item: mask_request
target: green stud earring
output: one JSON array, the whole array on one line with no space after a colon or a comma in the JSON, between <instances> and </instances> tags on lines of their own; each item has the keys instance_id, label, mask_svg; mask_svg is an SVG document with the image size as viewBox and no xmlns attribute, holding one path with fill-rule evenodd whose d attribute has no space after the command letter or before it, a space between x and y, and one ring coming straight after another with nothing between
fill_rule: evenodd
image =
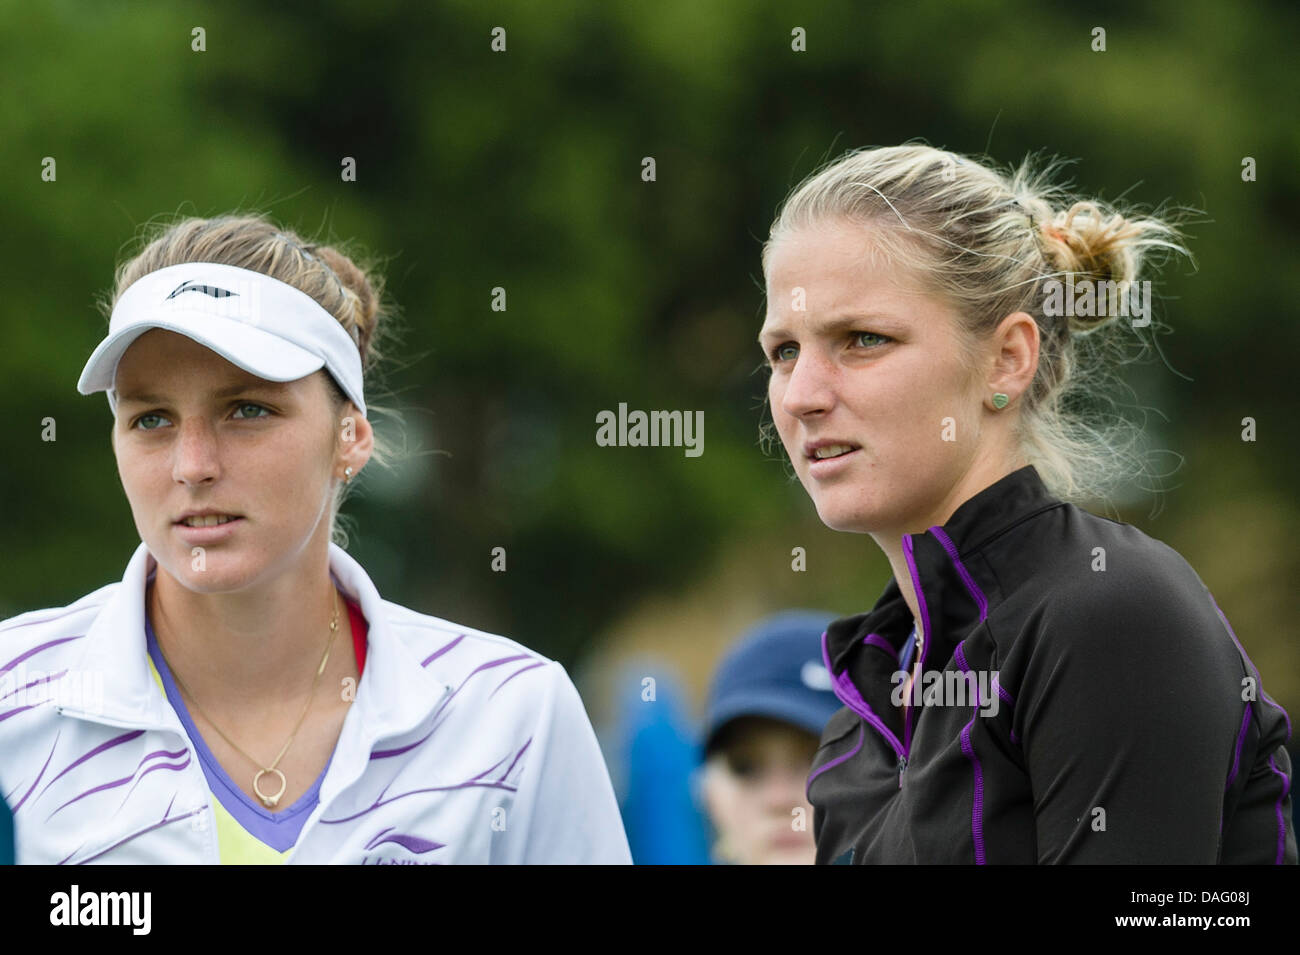
<instances>
[{"instance_id":1,"label":"green stud earring","mask_svg":"<svg viewBox=\"0 0 1300 955\"><path fill-rule=\"evenodd\" d=\"M995 408L1000 410L1007 406L1009 400L1008 395L1001 393L995 393L992 397L992 402Z\"/></svg>"}]
</instances>

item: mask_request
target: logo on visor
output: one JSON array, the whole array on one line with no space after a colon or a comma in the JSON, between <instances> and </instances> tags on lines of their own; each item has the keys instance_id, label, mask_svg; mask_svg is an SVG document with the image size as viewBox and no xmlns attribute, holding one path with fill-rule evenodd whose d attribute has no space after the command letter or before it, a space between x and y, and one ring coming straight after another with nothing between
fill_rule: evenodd
<instances>
[{"instance_id":1,"label":"logo on visor","mask_svg":"<svg viewBox=\"0 0 1300 955\"><path fill-rule=\"evenodd\" d=\"M238 295L238 293L224 289L189 281L185 281L167 296L167 300L173 299L185 292L194 291L203 293L215 298L224 298Z\"/></svg>"}]
</instances>

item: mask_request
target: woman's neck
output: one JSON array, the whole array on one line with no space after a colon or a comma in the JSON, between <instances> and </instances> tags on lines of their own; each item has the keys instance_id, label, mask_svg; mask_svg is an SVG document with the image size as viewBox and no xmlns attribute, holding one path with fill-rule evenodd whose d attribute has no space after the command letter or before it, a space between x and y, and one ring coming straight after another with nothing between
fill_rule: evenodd
<instances>
[{"instance_id":1,"label":"woman's neck","mask_svg":"<svg viewBox=\"0 0 1300 955\"><path fill-rule=\"evenodd\" d=\"M347 610L330 577L327 551L314 560L305 560L292 570L238 591L206 594L187 589L161 567L146 592L146 606L153 631L169 667L179 672L189 692L218 720L220 711L241 713L298 704L308 695L331 633L328 622L337 608L340 626L329 655L334 663L340 647L350 648Z\"/></svg>"},{"instance_id":2,"label":"woman's neck","mask_svg":"<svg viewBox=\"0 0 1300 955\"><path fill-rule=\"evenodd\" d=\"M888 531L872 531L871 535L888 560L895 579L915 622L920 620L919 603L914 581L904 550L902 541L904 536L924 533L929 527L945 525L961 505L980 492L1026 464L1022 456L1010 455L1000 458L978 458L945 497L926 513L915 516L900 527L896 527ZM922 628L918 625L917 633L922 634Z\"/></svg>"},{"instance_id":3,"label":"woman's neck","mask_svg":"<svg viewBox=\"0 0 1300 955\"><path fill-rule=\"evenodd\" d=\"M876 540L889 562L895 580L912 616L914 622L920 619L918 601L911 573L908 567L902 545L902 535L876 536ZM922 633L922 628L918 625L917 630L918 634Z\"/></svg>"}]
</instances>

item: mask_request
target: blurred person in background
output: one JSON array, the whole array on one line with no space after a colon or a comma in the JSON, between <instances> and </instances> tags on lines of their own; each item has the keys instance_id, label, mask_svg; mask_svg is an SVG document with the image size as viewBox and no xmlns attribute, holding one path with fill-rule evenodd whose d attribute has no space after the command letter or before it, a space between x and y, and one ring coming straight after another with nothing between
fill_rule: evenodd
<instances>
[{"instance_id":1,"label":"blurred person in background","mask_svg":"<svg viewBox=\"0 0 1300 955\"><path fill-rule=\"evenodd\" d=\"M634 864L641 865L707 865L710 860L708 824L692 790L692 776L699 763L698 727L687 703L687 693L675 664L664 658L643 657L626 662L615 678L616 697L621 703L614 719L610 746L606 751Z\"/></svg>"},{"instance_id":2,"label":"blurred person in background","mask_svg":"<svg viewBox=\"0 0 1300 955\"><path fill-rule=\"evenodd\" d=\"M821 658L820 637L834 614L810 611L785 611L764 619L740 639L721 661L710 686L702 736L702 761L693 785L716 835L712 853L717 862L735 864L813 864L815 852L811 808L804 790L821 731L839 705Z\"/></svg>"}]
</instances>

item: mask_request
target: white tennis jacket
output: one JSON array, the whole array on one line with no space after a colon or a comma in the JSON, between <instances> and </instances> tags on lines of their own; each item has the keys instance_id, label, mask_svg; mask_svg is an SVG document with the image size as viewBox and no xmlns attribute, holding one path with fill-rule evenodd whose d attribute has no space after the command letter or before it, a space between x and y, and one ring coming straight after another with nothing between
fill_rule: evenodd
<instances>
[{"instance_id":1,"label":"white tennis jacket","mask_svg":"<svg viewBox=\"0 0 1300 955\"><path fill-rule=\"evenodd\" d=\"M508 639L452 624L384 600L360 565L337 545L330 544L330 570L369 621L366 664L313 811L287 860L288 864L631 863L630 851L605 763L580 697L563 666ZM210 794L199 761L177 715L150 673L145 642L144 593L154 559L142 542L122 578L65 607L28 612L0 624L0 792L14 812L17 860L20 864L141 863L216 863L220 862Z\"/></svg>"}]
</instances>

